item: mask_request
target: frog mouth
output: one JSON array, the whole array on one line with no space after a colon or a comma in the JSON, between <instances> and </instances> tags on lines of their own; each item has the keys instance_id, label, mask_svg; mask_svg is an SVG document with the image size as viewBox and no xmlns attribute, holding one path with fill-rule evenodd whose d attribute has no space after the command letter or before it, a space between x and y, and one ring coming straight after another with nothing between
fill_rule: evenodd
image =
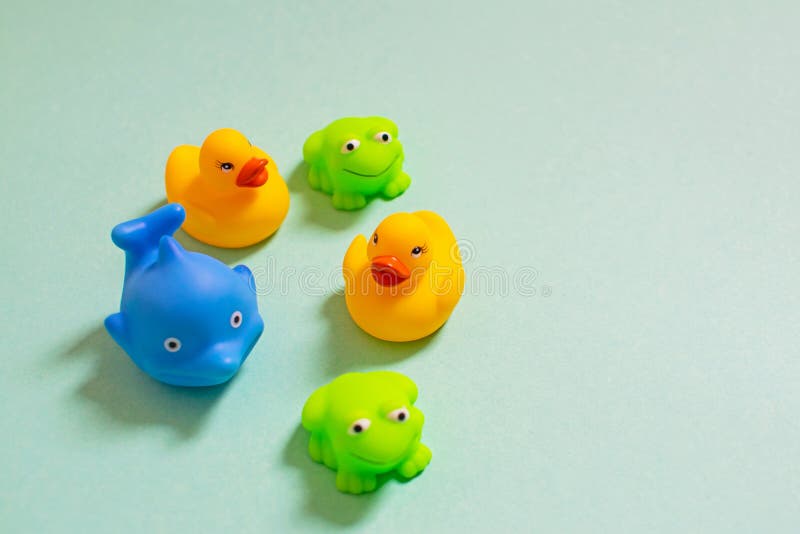
<instances>
[{"instance_id":1,"label":"frog mouth","mask_svg":"<svg viewBox=\"0 0 800 534\"><path fill-rule=\"evenodd\" d=\"M406 456L413 444L419 441L421 432L417 432L409 442L409 444L405 452L396 458L387 460L379 460L367 457L351 452L349 453L352 457L369 464L377 466L391 466L400 463Z\"/></svg>"},{"instance_id":2,"label":"frog mouth","mask_svg":"<svg viewBox=\"0 0 800 534\"><path fill-rule=\"evenodd\" d=\"M359 460L372 465L379 466L383 466L392 465L400 462L403 457L401 456L395 459L380 461L362 456L351 452L350 455Z\"/></svg>"},{"instance_id":3,"label":"frog mouth","mask_svg":"<svg viewBox=\"0 0 800 534\"><path fill-rule=\"evenodd\" d=\"M357 176L369 178L374 178L380 176L384 174L394 165L397 160L399 156L396 156L383 170L377 173L373 174L369 174L361 173L348 169L342 169L343 171Z\"/></svg>"}]
</instances>

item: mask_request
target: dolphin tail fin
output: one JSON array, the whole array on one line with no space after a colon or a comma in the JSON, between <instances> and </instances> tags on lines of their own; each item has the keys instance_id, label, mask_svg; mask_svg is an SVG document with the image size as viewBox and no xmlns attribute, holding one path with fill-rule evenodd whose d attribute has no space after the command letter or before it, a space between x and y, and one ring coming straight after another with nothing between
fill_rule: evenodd
<instances>
[{"instance_id":1,"label":"dolphin tail fin","mask_svg":"<svg viewBox=\"0 0 800 534\"><path fill-rule=\"evenodd\" d=\"M151 251L158 249L160 238L165 235L172 235L182 224L185 219L185 210L179 203L170 203L142 217L121 223L114 227L111 233L112 242L119 248L136 257L140 257Z\"/></svg>"}]
</instances>

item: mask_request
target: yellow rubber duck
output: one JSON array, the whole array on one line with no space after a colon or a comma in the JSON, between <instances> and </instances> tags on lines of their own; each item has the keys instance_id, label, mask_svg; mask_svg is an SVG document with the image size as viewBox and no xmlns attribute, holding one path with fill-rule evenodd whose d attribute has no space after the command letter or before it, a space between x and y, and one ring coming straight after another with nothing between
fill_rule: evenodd
<instances>
[{"instance_id":1,"label":"yellow rubber duck","mask_svg":"<svg viewBox=\"0 0 800 534\"><path fill-rule=\"evenodd\" d=\"M238 131L226 128L214 131L205 140L201 147L186 145L177 146L169 156L166 167L165 180L168 201L180 203L187 210L183 229L196 239L215 246L229 248L245 247L263 240L273 234L279 227L287 214L289 206L289 192L272 158L259 148L254 146Z\"/></svg>"},{"instance_id":2,"label":"yellow rubber duck","mask_svg":"<svg viewBox=\"0 0 800 534\"><path fill-rule=\"evenodd\" d=\"M380 339L391 341L411 341L425 337L439 329L447 320L463 292L465 276L456 239L444 218L431 211L419 211L412 213L395 213L383 220L368 240L362 235L357 236L350 245L343 260L346 304L351 317L366 332Z\"/></svg>"}]
</instances>

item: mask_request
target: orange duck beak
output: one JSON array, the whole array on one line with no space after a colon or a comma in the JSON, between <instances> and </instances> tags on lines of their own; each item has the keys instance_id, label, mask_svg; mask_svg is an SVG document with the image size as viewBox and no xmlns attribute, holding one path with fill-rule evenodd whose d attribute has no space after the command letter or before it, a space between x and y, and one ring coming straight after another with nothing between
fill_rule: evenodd
<instances>
[{"instance_id":1,"label":"orange duck beak","mask_svg":"<svg viewBox=\"0 0 800 534\"><path fill-rule=\"evenodd\" d=\"M268 161L267 159L250 158L245 164L238 173L236 181L236 185L240 187L259 187L265 184L268 179L268 172L266 168Z\"/></svg>"},{"instance_id":2,"label":"orange duck beak","mask_svg":"<svg viewBox=\"0 0 800 534\"><path fill-rule=\"evenodd\" d=\"M407 266L402 263L396 256L379 256L374 258L371 264L371 274L378 284L385 286L394 286L408 279L411 273Z\"/></svg>"}]
</instances>

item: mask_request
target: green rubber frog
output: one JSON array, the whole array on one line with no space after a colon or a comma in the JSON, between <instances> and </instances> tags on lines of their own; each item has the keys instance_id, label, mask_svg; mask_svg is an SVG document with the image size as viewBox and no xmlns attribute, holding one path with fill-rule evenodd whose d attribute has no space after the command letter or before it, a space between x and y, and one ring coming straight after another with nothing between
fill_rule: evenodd
<instances>
[{"instance_id":1,"label":"green rubber frog","mask_svg":"<svg viewBox=\"0 0 800 534\"><path fill-rule=\"evenodd\" d=\"M309 166L308 180L311 187L331 195L333 206L341 210L356 210L364 207L368 199L379 195L386 199L392 199L403 193L410 186L411 179L402 169L404 154L402 145L397 138L398 134L397 126L390 120L380 117L346 118L339 119L311 135L306 141L303 148L303 158Z\"/></svg>"},{"instance_id":2,"label":"green rubber frog","mask_svg":"<svg viewBox=\"0 0 800 534\"><path fill-rule=\"evenodd\" d=\"M376 489L377 475L395 471L405 478L412 478L422 471L431 461L431 452L420 440L424 417L421 411L413 406L418 394L416 385L404 375L388 371L377 371L366 373L349 373L341 375L330 383L317 389L308 399L303 409L302 425L311 432L309 452L312 459L337 471L336 486L342 492L358 494Z\"/></svg>"}]
</instances>

